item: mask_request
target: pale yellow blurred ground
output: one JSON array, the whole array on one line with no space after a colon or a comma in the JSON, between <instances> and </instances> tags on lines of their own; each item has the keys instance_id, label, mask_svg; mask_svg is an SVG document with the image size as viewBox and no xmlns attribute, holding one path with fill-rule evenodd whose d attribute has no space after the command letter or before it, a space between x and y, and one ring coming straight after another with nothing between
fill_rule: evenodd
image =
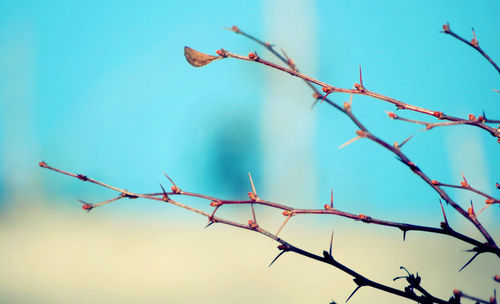
<instances>
[{"instance_id":1,"label":"pale yellow blurred ground","mask_svg":"<svg viewBox=\"0 0 500 304\"><path fill-rule=\"evenodd\" d=\"M114 206L106 206L107 211L98 215L102 209L93 210L94 214L60 212L55 208L25 208L30 205L25 203L23 208L15 208L1 215L0 230L0 303L326 303L332 300L343 303L355 287L351 278L334 268L290 253L284 255L269 269L268 264L278 252L275 243L257 234L217 224L203 230L205 219L186 213L187 221L178 216L170 216L135 219L129 215L107 216ZM460 251L469 247L445 237L414 233L409 233L404 244L400 232L386 228L342 221L334 218L305 218L292 220L283 233L283 237L304 248L318 254L328 246L331 228L335 229L334 256L353 268L380 282L402 287L404 281L392 282L392 278L403 273L398 266L405 265L410 271L418 271L423 277L423 285L437 296L448 298L453 288L460 288L485 297L490 296L495 285L491 279L492 274L500 273L497 261L493 257L484 255L461 273L456 272L471 254ZM348 303L410 303L397 297L368 288L362 288Z\"/></svg>"}]
</instances>

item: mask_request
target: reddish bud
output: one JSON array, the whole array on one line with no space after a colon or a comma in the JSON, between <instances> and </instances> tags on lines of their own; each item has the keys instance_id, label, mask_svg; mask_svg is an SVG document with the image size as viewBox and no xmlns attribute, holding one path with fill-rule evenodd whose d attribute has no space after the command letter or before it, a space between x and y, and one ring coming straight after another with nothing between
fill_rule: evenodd
<instances>
[{"instance_id":1,"label":"reddish bud","mask_svg":"<svg viewBox=\"0 0 500 304\"><path fill-rule=\"evenodd\" d=\"M181 192L180 188L176 186L171 186L171 191L176 194L180 194Z\"/></svg>"},{"instance_id":2,"label":"reddish bud","mask_svg":"<svg viewBox=\"0 0 500 304\"><path fill-rule=\"evenodd\" d=\"M483 116L479 116L478 119L479 121L484 123L485 122L485 118Z\"/></svg>"},{"instance_id":3,"label":"reddish bud","mask_svg":"<svg viewBox=\"0 0 500 304\"><path fill-rule=\"evenodd\" d=\"M43 168L47 168L48 166L46 162L42 161L40 161L39 164L39 166Z\"/></svg>"},{"instance_id":4,"label":"reddish bud","mask_svg":"<svg viewBox=\"0 0 500 304\"><path fill-rule=\"evenodd\" d=\"M358 217L359 218L362 220L366 220L368 217L367 216L363 214L359 214Z\"/></svg>"},{"instance_id":5,"label":"reddish bud","mask_svg":"<svg viewBox=\"0 0 500 304\"><path fill-rule=\"evenodd\" d=\"M445 24L441 27L443 27L443 31L445 32L449 32L450 31L450 27L449 24Z\"/></svg>"},{"instance_id":6,"label":"reddish bud","mask_svg":"<svg viewBox=\"0 0 500 304\"><path fill-rule=\"evenodd\" d=\"M323 92L326 93L330 93L334 90L333 89L327 86L323 86L322 89Z\"/></svg>"},{"instance_id":7,"label":"reddish bud","mask_svg":"<svg viewBox=\"0 0 500 304\"><path fill-rule=\"evenodd\" d=\"M392 119L396 119L398 117L395 113L391 112L386 113L388 114L388 116Z\"/></svg>"},{"instance_id":8,"label":"reddish bud","mask_svg":"<svg viewBox=\"0 0 500 304\"><path fill-rule=\"evenodd\" d=\"M465 187L466 188L470 187L469 186L467 182L465 181L461 181L461 186Z\"/></svg>"},{"instance_id":9,"label":"reddish bud","mask_svg":"<svg viewBox=\"0 0 500 304\"><path fill-rule=\"evenodd\" d=\"M469 120L474 120L475 118L476 117L472 114L469 114Z\"/></svg>"},{"instance_id":10,"label":"reddish bud","mask_svg":"<svg viewBox=\"0 0 500 304\"><path fill-rule=\"evenodd\" d=\"M93 207L92 205L88 204L83 204L82 207L83 210L90 211Z\"/></svg>"},{"instance_id":11,"label":"reddish bud","mask_svg":"<svg viewBox=\"0 0 500 304\"><path fill-rule=\"evenodd\" d=\"M443 113L438 111L436 111L432 114L439 119L442 119L443 117Z\"/></svg>"},{"instance_id":12,"label":"reddish bud","mask_svg":"<svg viewBox=\"0 0 500 304\"><path fill-rule=\"evenodd\" d=\"M439 181L435 180L431 180L431 183L434 185L438 185L439 183Z\"/></svg>"},{"instance_id":13,"label":"reddish bud","mask_svg":"<svg viewBox=\"0 0 500 304\"><path fill-rule=\"evenodd\" d=\"M250 59L255 60L258 58L256 54L254 53L249 53L248 56Z\"/></svg>"},{"instance_id":14,"label":"reddish bud","mask_svg":"<svg viewBox=\"0 0 500 304\"><path fill-rule=\"evenodd\" d=\"M325 210L327 210L331 208L332 207L328 204L325 204L324 207Z\"/></svg>"},{"instance_id":15,"label":"reddish bud","mask_svg":"<svg viewBox=\"0 0 500 304\"><path fill-rule=\"evenodd\" d=\"M240 33L240 31L238 27L234 25L233 25L231 29L232 31L236 33Z\"/></svg>"},{"instance_id":16,"label":"reddish bud","mask_svg":"<svg viewBox=\"0 0 500 304\"><path fill-rule=\"evenodd\" d=\"M500 275L495 275L493 278L495 281L500 283Z\"/></svg>"},{"instance_id":17,"label":"reddish bud","mask_svg":"<svg viewBox=\"0 0 500 304\"><path fill-rule=\"evenodd\" d=\"M220 49L216 51L216 54L220 56L223 56L224 52Z\"/></svg>"},{"instance_id":18,"label":"reddish bud","mask_svg":"<svg viewBox=\"0 0 500 304\"><path fill-rule=\"evenodd\" d=\"M210 204L210 206L215 207L217 207L221 205L221 203L220 202L212 201Z\"/></svg>"},{"instance_id":19,"label":"reddish bud","mask_svg":"<svg viewBox=\"0 0 500 304\"><path fill-rule=\"evenodd\" d=\"M315 99L319 99L322 98L320 94L316 93L314 93L313 96Z\"/></svg>"},{"instance_id":20,"label":"reddish bud","mask_svg":"<svg viewBox=\"0 0 500 304\"><path fill-rule=\"evenodd\" d=\"M355 83L354 86L357 90L363 90L363 86L357 83Z\"/></svg>"},{"instance_id":21,"label":"reddish bud","mask_svg":"<svg viewBox=\"0 0 500 304\"><path fill-rule=\"evenodd\" d=\"M254 229L258 227L258 225L252 220L248 220L248 225L252 228Z\"/></svg>"},{"instance_id":22,"label":"reddish bud","mask_svg":"<svg viewBox=\"0 0 500 304\"><path fill-rule=\"evenodd\" d=\"M490 198L488 199L486 199L485 202L487 204L492 204L496 201L494 199Z\"/></svg>"},{"instance_id":23,"label":"reddish bud","mask_svg":"<svg viewBox=\"0 0 500 304\"><path fill-rule=\"evenodd\" d=\"M288 211L286 210L281 213L285 216L289 216L291 213Z\"/></svg>"},{"instance_id":24,"label":"reddish bud","mask_svg":"<svg viewBox=\"0 0 500 304\"><path fill-rule=\"evenodd\" d=\"M255 201L256 199L256 195L252 192L248 192L248 195L251 201Z\"/></svg>"},{"instance_id":25,"label":"reddish bud","mask_svg":"<svg viewBox=\"0 0 500 304\"><path fill-rule=\"evenodd\" d=\"M478 48L479 46L478 42L476 38L474 38L471 40L471 44L475 47Z\"/></svg>"},{"instance_id":26,"label":"reddish bud","mask_svg":"<svg viewBox=\"0 0 500 304\"><path fill-rule=\"evenodd\" d=\"M455 290L454 288L453 293L455 296L455 297L459 297L458 298L462 296L462 292L460 290L456 289Z\"/></svg>"},{"instance_id":27,"label":"reddish bud","mask_svg":"<svg viewBox=\"0 0 500 304\"><path fill-rule=\"evenodd\" d=\"M281 244L276 247L280 250L285 250L286 248L286 246L282 244Z\"/></svg>"},{"instance_id":28,"label":"reddish bud","mask_svg":"<svg viewBox=\"0 0 500 304\"><path fill-rule=\"evenodd\" d=\"M500 184L497 182L495 186L496 186L497 189L500 189Z\"/></svg>"},{"instance_id":29,"label":"reddish bud","mask_svg":"<svg viewBox=\"0 0 500 304\"><path fill-rule=\"evenodd\" d=\"M471 207L473 206L469 207L467 213L468 211L469 217L471 217L471 218L475 216L473 207Z\"/></svg>"},{"instance_id":30,"label":"reddish bud","mask_svg":"<svg viewBox=\"0 0 500 304\"><path fill-rule=\"evenodd\" d=\"M357 130L356 133L357 135L361 137L365 137L366 136L366 132L365 132L361 130Z\"/></svg>"}]
</instances>

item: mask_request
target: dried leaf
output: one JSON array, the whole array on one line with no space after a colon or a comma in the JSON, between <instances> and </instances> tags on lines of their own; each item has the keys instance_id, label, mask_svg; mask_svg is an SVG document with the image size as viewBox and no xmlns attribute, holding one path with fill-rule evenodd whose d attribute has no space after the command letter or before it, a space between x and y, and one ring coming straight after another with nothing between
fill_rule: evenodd
<instances>
[{"instance_id":1,"label":"dried leaf","mask_svg":"<svg viewBox=\"0 0 500 304\"><path fill-rule=\"evenodd\" d=\"M186 59L192 66L197 67L201 67L206 65L210 63L215 60L221 59L223 57L218 56L214 56L205 54L186 46L184 48L184 52Z\"/></svg>"}]
</instances>

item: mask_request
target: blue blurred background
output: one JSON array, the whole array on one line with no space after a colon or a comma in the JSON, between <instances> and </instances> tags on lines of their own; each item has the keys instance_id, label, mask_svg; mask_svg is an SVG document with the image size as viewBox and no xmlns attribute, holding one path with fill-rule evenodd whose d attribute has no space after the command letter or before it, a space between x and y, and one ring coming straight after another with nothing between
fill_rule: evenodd
<instances>
[{"instance_id":1,"label":"blue blurred background","mask_svg":"<svg viewBox=\"0 0 500 304\"><path fill-rule=\"evenodd\" d=\"M42 160L55 167L84 174L110 184L137 192L159 192L158 181L168 185L161 171L168 173L182 189L233 199L242 199L250 189L247 173L251 172L261 198L304 208L319 208L329 201L330 189L334 189L334 204L338 209L391 220L437 226L442 217L437 195L389 153L365 139L338 150L339 146L355 136L356 127L344 116L324 103L311 109L312 93L300 80L255 64L227 59L196 69L184 60L183 47L187 45L211 55L220 47L243 55L256 50L261 57L274 60L269 53L251 41L222 28L234 25L285 50L303 73L339 87L351 88L359 78L358 66L362 65L364 85L369 89L406 102L461 117L486 112L487 117L500 118L500 95L491 89L500 89L498 73L480 54L464 44L440 32L444 23L449 22L452 30L471 40L474 27L480 45L494 60L500 61L499 17L500 4L496 1L397 2L393 1L138 1L2 1L0 7L0 221L23 226L22 218L31 211L35 222L59 213L63 218L93 221L81 211L77 198L94 203L113 197L110 191L44 170L36 165ZM495 195L495 182L500 180L499 145L491 135L477 128L464 126L420 132L419 126L389 119L384 111L395 111L391 104L354 95L353 111L371 131L390 143L415 135L403 150L431 178L448 183L459 184L463 172L470 184ZM121 201L90 213L104 222L131 220L176 222L184 230L194 222L201 227L205 220L173 207L146 201ZM472 199L477 209L484 207L484 199L466 192L448 191L465 209ZM492 232L500 232L498 206L481 214L481 219ZM448 208L449 218L466 233L474 231ZM313 221L318 228L333 227L331 217ZM408 112L397 112L403 117L434 121L429 117ZM341 105L349 95L333 94L332 99ZM2 246L12 247L14 243L6 242Z\"/></svg>"}]
</instances>

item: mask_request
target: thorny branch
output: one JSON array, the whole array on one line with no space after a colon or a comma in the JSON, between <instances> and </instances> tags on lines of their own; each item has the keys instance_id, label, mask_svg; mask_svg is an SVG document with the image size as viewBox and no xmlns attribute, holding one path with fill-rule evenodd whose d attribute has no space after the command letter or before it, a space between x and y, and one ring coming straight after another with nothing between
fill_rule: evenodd
<instances>
[{"instance_id":1,"label":"thorny branch","mask_svg":"<svg viewBox=\"0 0 500 304\"><path fill-rule=\"evenodd\" d=\"M42 161L38 166L113 190L120 193L118 197L102 202L94 204L90 204L82 201L84 210L89 211L95 208L112 202L122 198L127 198L131 199L142 198L169 203L204 216L209 220L209 224L220 223L257 232L280 243L278 249L282 252L270 263L272 264L282 255L287 252L294 252L301 255L330 265L352 276L357 285L356 292L360 287L368 286L402 297L412 300L418 303L457 303L457 297L453 296L447 301L433 296L428 292L415 285L415 289L420 291L422 295L417 295L411 287L404 290L396 289L369 279L333 258L332 251L333 234L330 244L330 251L323 251L323 256L316 255L295 246L258 225L255 218L255 212L252 219L248 220L248 225L243 224L221 218L215 216L215 211L211 214L172 199L173 196L181 196L202 198L211 202L210 206L218 208L224 205L249 204L256 204L284 210L282 214L288 217L300 214L333 214L364 222L399 228L405 232L411 230L435 233L452 236L465 242L475 245L474 251L491 252L492 248L484 247L482 243L452 230L446 223L441 229L436 228L384 221L371 218L365 215L356 215L330 208L320 209L296 209L288 206L262 200L252 195L256 192L249 192L250 200L246 201L238 201L224 200L202 194L198 194L184 191L172 182L171 192L166 192L161 185L162 192L157 193L141 194L118 188L88 177L82 174L76 174L55 168Z\"/></svg>"},{"instance_id":2,"label":"thorny branch","mask_svg":"<svg viewBox=\"0 0 500 304\"><path fill-rule=\"evenodd\" d=\"M348 116L360 129L356 133L358 138L353 139L367 138L382 146L396 155L398 159L408 167L438 193L442 199L473 224L491 246L498 248L495 242L491 236L477 219L476 214L472 212L470 208L466 211L458 204L438 185L432 184L432 180L422 172L420 168L405 155L397 144L391 145L376 136L367 129L355 116L352 112L350 103L345 103L343 108L331 101L327 99L326 95L336 92L366 95L395 104L400 109L409 109L418 112L435 116L440 119L444 119L452 121L463 121L463 119L445 115L441 112L428 110L420 107L414 106L380 94L369 91L361 84L355 84L355 89L344 89L335 87L298 72L295 65L293 69L281 66L261 58L255 53L250 53L246 56L235 54L223 49L220 49L216 52L218 56L212 56L215 58L231 58L263 64L272 68L286 72L313 84L321 85L325 96L318 95L315 91L314 97L323 100ZM500 131L493 128L479 121L474 121L469 123L470 124L487 130L500 141ZM232 30L240 34L243 32L236 27ZM186 47L184 52L189 54L192 49ZM268 48L272 48L271 44L261 43ZM284 60L288 64L289 61L280 56L279 59ZM361 69L360 71L360 83L362 83ZM189 56L186 56L189 62Z\"/></svg>"},{"instance_id":3,"label":"thorny branch","mask_svg":"<svg viewBox=\"0 0 500 304\"><path fill-rule=\"evenodd\" d=\"M479 47L479 44L475 34L474 29L472 29L473 37L473 38L470 42L453 32L450 27L449 23L447 23L443 25L443 33L450 35L475 49L485 58L491 63L496 70L500 73L500 69L498 65Z\"/></svg>"},{"instance_id":4,"label":"thorny branch","mask_svg":"<svg viewBox=\"0 0 500 304\"><path fill-rule=\"evenodd\" d=\"M461 269L473 261L479 254L488 252L500 256L500 249L486 230L477 219L477 215L490 205L499 203L499 200L469 185L465 179L460 186L442 183L431 179L400 150L411 137L400 143L389 144L373 134L358 120L351 110L352 98L353 94L370 96L396 105L398 109L405 109L433 116L439 119L449 121L442 123L429 123L401 118L392 113L388 114L392 118L425 125L427 130L434 127L464 124L475 126L485 130L500 140L500 130L487 125L487 123L496 123L500 121L487 119L484 114L476 119L470 115L468 120L443 114L442 112L430 110L416 106L367 90L364 86L360 66L360 84L356 83L353 89L344 89L329 85L299 72L293 60L282 50L283 55L276 52L271 44L265 43L233 26L230 30L253 40L262 45L289 67L287 68L262 59L255 52L245 56L231 53L223 49L217 51L217 56L207 55L186 47L185 51L186 59L194 66L199 67L226 57L259 63L303 79L314 92L315 103L324 101L349 117L352 122L358 127L357 136L342 146L362 138L367 138L395 154L399 160L437 192L442 199L473 224L486 240L484 243L460 233L450 227L443 209L444 222L440 223L440 228L431 227L386 221L361 214L353 214L333 208L333 191L330 204L325 204L324 209L299 209L289 206L263 200L257 194L251 176L249 176L253 191L248 193L250 200L224 200L206 195L183 191L165 174L172 184L171 191L167 192L160 183L162 192L145 194L140 194L108 185L84 175L70 173L50 166L44 162L39 163L40 167L45 168L108 188L120 193L120 195L105 201L93 204L82 201L82 208L88 212L94 208L125 198L133 199L142 198L169 203L207 217L210 225L214 223L220 223L260 233L280 243L278 247L280 252L271 264L286 252L293 252L330 265L352 276L357 286L349 298L361 287L368 286L421 303L460 303L461 298L471 299L479 303L496 303L496 294L487 302L454 289L453 296L447 301L433 296L420 285L421 278L407 272L408 276L395 278L405 278L409 284L403 291L371 280L336 260L332 255L333 233L330 243L330 251L324 251L322 257L299 248L278 237L278 235L293 216L303 214L312 214L335 215L367 223L397 228L403 231L403 240L408 231L420 231L446 235L475 246L469 251L476 253ZM472 206L466 211L450 197L442 187L458 188L474 192L487 198L485 207L476 215ZM285 219L275 235L261 227L257 222L254 205L260 205L282 210ZM216 210L225 205L239 205L250 204L252 212L252 219L248 220L248 225L216 217ZM214 209L211 214L172 199L175 196L195 197L207 200ZM351 94L351 99L341 107L326 97L334 92ZM476 41L475 48L488 58L478 46ZM313 85L320 85L324 95ZM455 36L448 27L446 33Z\"/></svg>"}]
</instances>

